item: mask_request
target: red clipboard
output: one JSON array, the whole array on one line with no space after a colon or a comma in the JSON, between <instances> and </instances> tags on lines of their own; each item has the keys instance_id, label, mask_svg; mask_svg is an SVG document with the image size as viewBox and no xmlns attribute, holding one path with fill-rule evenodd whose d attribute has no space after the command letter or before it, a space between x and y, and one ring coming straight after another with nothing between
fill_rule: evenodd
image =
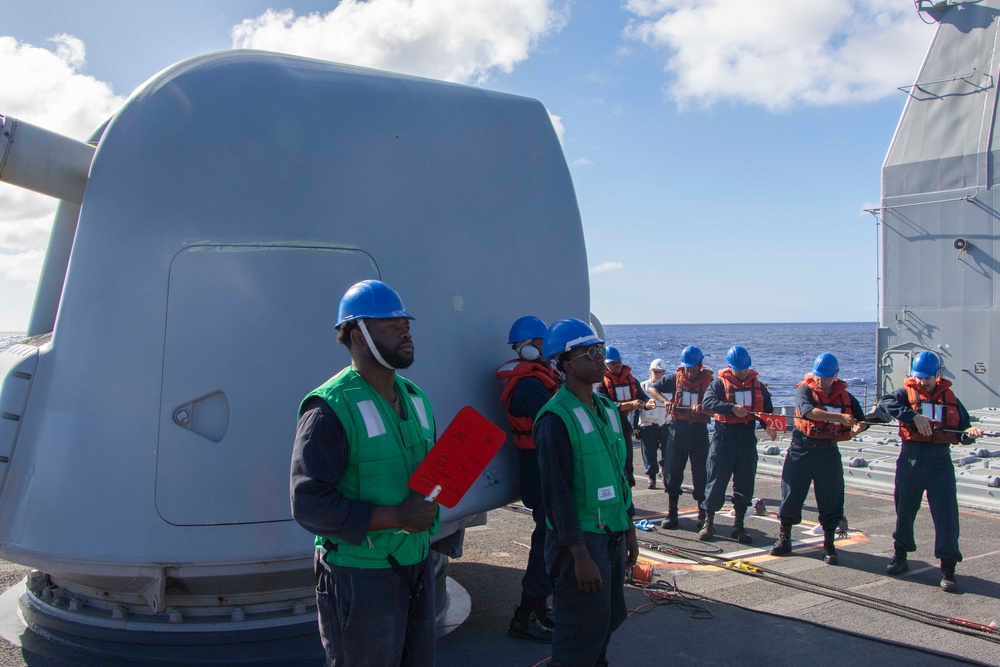
<instances>
[{"instance_id":1,"label":"red clipboard","mask_svg":"<svg viewBox=\"0 0 1000 667\"><path fill-rule=\"evenodd\" d=\"M766 413L752 413L754 416L763 421L765 425L775 429L777 431L783 432L787 431L787 420L785 416Z\"/></svg>"},{"instance_id":2,"label":"red clipboard","mask_svg":"<svg viewBox=\"0 0 1000 667\"><path fill-rule=\"evenodd\" d=\"M482 473L505 441L506 433L470 406L461 409L433 446L410 478L408 484L411 489L449 508L456 506L474 482Z\"/></svg>"}]
</instances>

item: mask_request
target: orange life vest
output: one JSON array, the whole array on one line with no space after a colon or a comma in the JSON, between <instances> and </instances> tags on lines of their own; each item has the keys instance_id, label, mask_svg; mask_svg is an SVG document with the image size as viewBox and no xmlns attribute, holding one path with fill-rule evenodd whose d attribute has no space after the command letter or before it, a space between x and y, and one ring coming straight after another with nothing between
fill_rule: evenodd
<instances>
[{"instance_id":1,"label":"orange life vest","mask_svg":"<svg viewBox=\"0 0 1000 667\"><path fill-rule=\"evenodd\" d=\"M824 393L820 387L815 377L811 374L806 374L803 381L798 383L797 387L805 385L811 390L814 406L820 409L839 408L842 413L851 413L851 396L846 390L847 385L843 381L835 380L832 385L829 393ZM802 417L796 404L794 423L797 429L809 438L821 440L847 441L852 438L851 429L838 422L814 421Z\"/></svg>"},{"instance_id":2,"label":"orange life vest","mask_svg":"<svg viewBox=\"0 0 1000 667\"><path fill-rule=\"evenodd\" d=\"M931 420L933 431L931 436L922 436L913 423L900 423L899 434L901 438L911 441L945 444L958 444L961 440L961 433L945 431L945 429L959 430L960 420L957 399L951 390L952 382L939 378L931 394L927 394L919 385L915 378L907 378L904 383L910 405L915 412L922 414L923 404L930 404L934 406L932 413L940 412L941 420Z\"/></svg>"},{"instance_id":3,"label":"orange life vest","mask_svg":"<svg viewBox=\"0 0 1000 667\"><path fill-rule=\"evenodd\" d=\"M621 370L618 374L614 374L607 369L603 379L603 383L608 392L609 398L616 404L628 401L636 400L638 397L638 383L631 373L631 367L623 365Z\"/></svg>"},{"instance_id":4,"label":"orange life vest","mask_svg":"<svg viewBox=\"0 0 1000 667\"><path fill-rule=\"evenodd\" d=\"M722 380L725 390L725 399L727 403L736 403L736 392L749 390L751 394L751 406L744 406L751 412L760 413L764 411L764 399L761 384L757 377L759 373L755 370L750 370L747 375L742 381L737 379L731 368L725 368L719 372L718 378ZM717 422L728 424L743 424L750 423L755 420L755 416L748 414L742 418L731 414L720 414L716 413L715 417Z\"/></svg>"},{"instance_id":5,"label":"orange life vest","mask_svg":"<svg viewBox=\"0 0 1000 667\"><path fill-rule=\"evenodd\" d=\"M499 401L505 404L507 417L516 447L523 449L535 449L532 433L534 422L534 417L520 417L512 415L510 400L519 381L525 378L532 377L538 379L550 393L554 395L560 383L559 376L553 368L546 363L527 362L516 358L506 363L496 370L497 378L506 382Z\"/></svg>"},{"instance_id":6,"label":"orange life vest","mask_svg":"<svg viewBox=\"0 0 1000 667\"><path fill-rule=\"evenodd\" d=\"M714 378L714 373L711 369L703 368L700 374L693 380L688 380L684 373L684 367L678 367L675 376L674 411L673 415L675 420L679 420L691 423L709 423L711 419L711 413L695 412L688 407L681 406L682 399L684 392L697 395L691 401L692 406L701 403L705 392Z\"/></svg>"}]
</instances>

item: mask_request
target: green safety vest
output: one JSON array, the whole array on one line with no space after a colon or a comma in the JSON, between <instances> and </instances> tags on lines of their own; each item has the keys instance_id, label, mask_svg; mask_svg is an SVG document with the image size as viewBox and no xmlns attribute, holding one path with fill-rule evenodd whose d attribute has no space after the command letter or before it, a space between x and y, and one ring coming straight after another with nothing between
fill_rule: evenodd
<instances>
[{"instance_id":1,"label":"green safety vest","mask_svg":"<svg viewBox=\"0 0 1000 667\"><path fill-rule=\"evenodd\" d=\"M604 413L599 417L564 386L538 413L535 424L546 412L558 415L566 426L573 449L573 478L571 491L581 528L585 532L604 533L606 528L616 532L626 531L631 523L626 510L631 506L631 489L625 476L626 444L622 434L617 407L607 398L594 394L597 410Z\"/></svg>"},{"instance_id":2,"label":"green safety vest","mask_svg":"<svg viewBox=\"0 0 1000 667\"><path fill-rule=\"evenodd\" d=\"M412 494L407 481L434 443L435 426L428 398L416 385L396 374L395 384L404 414L402 420L386 400L364 380L353 367L348 367L304 397L299 409L300 417L306 403L313 397L321 397L331 407L345 430L348 446L347 467L336 488L347 498L365 501L378 506L397 506ZM390 568L388 556L392 555L401 565L412 565L423 561L428 554L430 533L437 531L438 523L436 519L430 531L408 534L394 528L369 532L361 545L353 545L333 536L316 536L315 543L325 561L333 565L362 568Z\"/></svg>"}]
</instances>

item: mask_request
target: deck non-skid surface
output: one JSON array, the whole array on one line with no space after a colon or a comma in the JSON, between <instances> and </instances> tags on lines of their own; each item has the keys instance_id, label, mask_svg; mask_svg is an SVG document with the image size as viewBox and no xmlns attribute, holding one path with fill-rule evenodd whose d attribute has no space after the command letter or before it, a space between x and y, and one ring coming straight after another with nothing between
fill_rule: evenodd
<instances>
[{"instance_id":1,"label":"deck non-skid surface","mask_svg":"<svg viewBox=\"0 0 1000 667\"><path fill-rule=\"evenodd\" d=\"M611 665L663 664L682 665L803 665L866 664L922 666L975 662L1000 666L1000 645L858 605L676 557L661 558L646 549L643 556L664 561L656 565L655 578L672 583L689 596L685 604L650 605L642 589L627 587L626 598L630 609L641 608L614 635L609 652ZM812 495L806 500L805 522L795 530L796 548L791 556L776 559L766 554L779 532L775 514L780 494L777 478L759 475L756 495L764 498L769 514L748 516L747 527L755 543L743 546L728 538L732 520L726 507L717 517L718 536L708 544L695 541L695 505L689 494L681 498L680 530L640 533L640 538L689 549L721 552L721 558L739 553L749 562L780 573L918 609L988 624L1000 618L1000 513L963 506L961 518L963 561L958 567L958 594L941 592L937 562L933 557L933 525L925 507L916 522L918 552L911 555L910 570L904 577L892 578L883 573L891 553L894 515L891 495L872 488L849 486L847 495L848 537L837 541L841 565L824 565L819 548L822 538L814 531L815 507ZM490 512L488 525L467 530L464 557L452 561L449 574L468 591L473 609L467 621L439 642L438 666L531 667L549 656L548 646L507 638L505 629L518 600L532 522L526 511L502 509ZM0 641L0 666L119 667L135 663L84 656L34 640L19 648ZM667 497L661 490L635 489L635 503L640 513L657 520L665 512ZM5 589L24 576L25 569L3 563L0 580Z\"/></svg>"}]
</instances>

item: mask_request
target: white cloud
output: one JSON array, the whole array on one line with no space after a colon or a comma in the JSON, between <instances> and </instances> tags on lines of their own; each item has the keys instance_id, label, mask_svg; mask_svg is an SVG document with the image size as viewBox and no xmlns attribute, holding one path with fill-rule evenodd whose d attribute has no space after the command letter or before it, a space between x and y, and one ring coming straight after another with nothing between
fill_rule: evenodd
<instances>
[{"instance_id":1,"label":"white cloud","mask_svg":"<svg viewBox=\"0 0 1000 667\"><path fill-rule=\"evenodd\" d=\"M12 37L0 36L0 70L3 74L2 105L0 112L78 139L84 140L121 105L124 98L116 96L109 84L81 72L86 62L86 52L82 41L70 35L61 34L51 38L55 50L50 50L19 42Z\"/></svg>"},{"instance_id":2,"label":"white cloud","mask_svg":"<svg viewBox=\"0 0 1000 667\"><path fill-rule=\"evenodd\" d=\"M19 42L12 37L0 36L0 70L3 74L1 113L83 141L122 104L124 98L115 95L110 85L95 78L81 73L86 61L86 51L82 41L70 35L61 34L51 38L53 49L46 49ZM7 184L0 184L0 276L14 281L37 282L56 204L54 199L26 191Z\"/></svg>"},{"instance_id":3,"label":"white cloud","mask_svg":"<svg viewBox=\"0 0 1000 667\"><path fill-rule=\"evenodd\" d=\"M561 145L564 143L565 130L561 116L557 115L546 109L551 122Z\"/></svg>"},{"instance_id":4,"label":"white cloud","mask_svg":"<svg viewBox=\"0 0 1000 667\"><path fill-rule=\"evenodd\" d=\"M580 157L572 161L572 165L577 166L589 166L594 164L593 161L585 157Z\"/></svg>"},{"instance_id":5,"label":"white cloud","mask_svg":"<svg viewBox=\"0 0 1000 667\"><path fill-rule=\"evenodd\" d=\"M626 27L626 35L667 53L666 71L672 76L667 91L681 106L691 104L706 106L727 99L779 109L800 105L826 105L869 101L896 93L896 87L912 81L934 31L919 19L911 3L892 0L843 0L836 2L800 2L784 0L698 0L628 0L626 8L637 16Z\"/></svg>"},{"instance_id":6,"label":"white cloud","mask_svg":"<svg viewBox=\"0 0 1000 667\"><path fill-rule=\"evenodd\" d=\"M41 249L32 249L20 252L0 252L0 277L6 278L13 281L34 283L38 281L45 251Z\"/></svg>"},{"instance_id":7,"label":"white cloud","mask_svg":"<svg viewBox=\"0 0 1000 667\"><path fill-rule=\"evenodd\" d=\"M552 0L369 0L342 0L332 11L298 16L291 10L269 10L255 18L245 20L232 29L233 47L270 50L464 83L486 81L494 71L510 72L546 34L561 30L568 19L568 6Z\"/></svg>"},{"instance_id":8,"label":"white cloud","mask_svg":"<svg viewBox=\"0 0 1000 667\"><path fill-rule=\"evenodd\" d=\"M615 271L623 269L625 265L623 263L611 261L606 261L594 267L590 268L589 272L591 275L613 271Z\"/></svg>"}]
</instances>

